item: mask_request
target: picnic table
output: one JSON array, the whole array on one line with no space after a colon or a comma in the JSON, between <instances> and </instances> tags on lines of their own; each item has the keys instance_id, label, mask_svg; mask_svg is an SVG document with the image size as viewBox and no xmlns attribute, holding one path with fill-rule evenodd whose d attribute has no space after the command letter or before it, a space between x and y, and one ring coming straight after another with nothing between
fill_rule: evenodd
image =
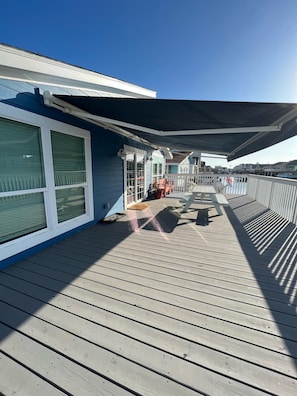
<instances>
[{"instance_id":1,"label":"picnic table","mask_svg":"<svg viewBox=\"0 0 297 396\"><path fill-rule=\"evenodd\" d=\"M223 205L228 205L228 202L224 195L216 192L214 186L206 185L198 185L193 187L192 191L186 194L182 199L186 201L185 207L183 208L182 213L187 212L193 203L212 203L216 209L218 215L222 215L223 213L220 206Z\"/></svg>"}]
</instances>

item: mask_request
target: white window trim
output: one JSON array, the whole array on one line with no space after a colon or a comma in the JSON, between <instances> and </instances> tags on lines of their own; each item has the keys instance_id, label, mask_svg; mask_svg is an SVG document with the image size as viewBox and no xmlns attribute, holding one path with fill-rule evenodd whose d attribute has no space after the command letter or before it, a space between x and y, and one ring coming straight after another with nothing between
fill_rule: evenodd
<instances>
[{"instance_id":1,"label":"white window trim","mask_svg":"<svg viewBox=\"0 0 297 396\"><path fill-rule=\"evenodd\" d=\"M41 131L44 165L47 184L45 188L34 189L15 192L13 195L19 195L30 192L30 193L43 192L44 196L45 208L47 220L47 228L32 233L0 245L0 260L3 260L51 239L80 226L94 220L93 188L92 177L91 137L89 131L24 110L13 107L4 103L0 103L0 117L34 126L39 127ZM80 216L61 223L57 222L54 181L53 166L51 152L51 144L50 131L54 131L84 138L85 142L86 176L87 183L82 183L74 187L84 187L85 191L86 214ZM6 193L0 193L0 197L8 196L13 194L5 192Z\"/></svg>"},{"instance_id":2,"label":"white window trim","mask_svg":"<svg viewBox=\"0 0 297 396\"><path fill-rule=\"evenodd\" d=\"M161 150L154 150L152 154L152 161L151 172L151 176L152 180L155 178L159 179L163 178L164 174L166 173L165 168L166 170L166 165L164 155L159 151ZM153 159L161 159L162 161L162 169L160 174L159 171L159 166L160 162L157 162L158 167L158 171L157 174L154 174L153 171L153 165L157 163L153 161L155 160Z\"/></svg>"}]
</instances>

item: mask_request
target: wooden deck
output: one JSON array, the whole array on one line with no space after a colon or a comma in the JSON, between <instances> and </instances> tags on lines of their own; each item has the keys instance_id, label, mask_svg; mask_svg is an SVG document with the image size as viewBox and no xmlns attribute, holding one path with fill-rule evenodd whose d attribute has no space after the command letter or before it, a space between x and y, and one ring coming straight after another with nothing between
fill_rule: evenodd
<instances>
[{"instance_id":1,"label":"wooden deck","mask_svg":"<svg viewBox=\"0 0 297 396\"><path fill-rule=\"evenodd\" d=\"M204 226L196 224L197 210L181 215L181 207L177 200L169 198L148 202L149 207L143 211L129 210L117 221L111 224L100 223L3 270L0 275L1 311L1 349L0 392L4 395L153 395L258 395L269 394L286 396L297 394L297 303L296 227L247 197L229 197L230 208L224 208L224 216L215 216L214 208L210 210L210 223Z\"/></svg>"}]
</instances>

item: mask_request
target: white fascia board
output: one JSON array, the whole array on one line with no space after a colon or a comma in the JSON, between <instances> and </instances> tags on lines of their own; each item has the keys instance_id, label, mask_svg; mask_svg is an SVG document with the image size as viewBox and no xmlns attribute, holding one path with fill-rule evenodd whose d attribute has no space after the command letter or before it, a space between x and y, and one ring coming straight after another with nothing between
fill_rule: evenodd
<instances>
[{"instance_id":1,"label":"white fascia board","mask_svg":"<svg viewBox=\"0 0 297 396\"><path fill-rule=\"evenodd\" d=\"M7 68L10 68L14 78L19 74L19 78L25 81L26 76L25 72L29 73L29 79L27 76L27 81L31 81L35 76L39 83L43 83L38 79L42 79L42 75L64 80L67 87L67 81L71 82L72 86L75 81L82 87L88 88L91 84L93 90L98 85L98 90L102 90L102 86L112 88L120 93L123 92L129 94L143 97L156 98L156 92L127 82L95 72L45 57L12 47L0 45L0 65L4 66L3 78L9 78ZM47 83L50 81L43 81Z\"/></svg>"},{"instance_id":2,"label":"white fascia board","mask_svg":"<svg viewBox=\"0 0 297 396\"><path fill-rule=\"evenodd\" d=\"M10 80L26 82L31 84L35 84L38 86L41 84L57 87L74 89L79 90L82 94L82 96L110 97L139 98L149 98L146 96L142 95L130 92L131 91L124 91L105 85L100 85L93 83L65 78L47 74L28 71L27 70L8 67L0 65L0 78ZM42 89L40 89L41 93Z\"/></svg>"}]
</instances>

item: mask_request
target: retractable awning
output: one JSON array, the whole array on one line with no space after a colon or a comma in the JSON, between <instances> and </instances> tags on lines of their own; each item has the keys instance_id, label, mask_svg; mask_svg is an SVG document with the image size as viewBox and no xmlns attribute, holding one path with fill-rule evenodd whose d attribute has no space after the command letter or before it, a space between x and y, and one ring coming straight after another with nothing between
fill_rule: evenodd
<instances>
[{"instance_id":1,"label":"retractable awning","mask_svg":"<svg viewBox=\"0 0 297 396\"><path fill-rule=\"evenodd\" d=\"M176 150L186 150L225 155L229 161L265 148L294 136L297 134L297 104L278 103L233 102L154 99L113 98L61 95L51 95L48 91L44 95L45 104L55 107L73 115L96 123L106 128L141 140L155 147Z\"/></svg>"}]
</instances>

